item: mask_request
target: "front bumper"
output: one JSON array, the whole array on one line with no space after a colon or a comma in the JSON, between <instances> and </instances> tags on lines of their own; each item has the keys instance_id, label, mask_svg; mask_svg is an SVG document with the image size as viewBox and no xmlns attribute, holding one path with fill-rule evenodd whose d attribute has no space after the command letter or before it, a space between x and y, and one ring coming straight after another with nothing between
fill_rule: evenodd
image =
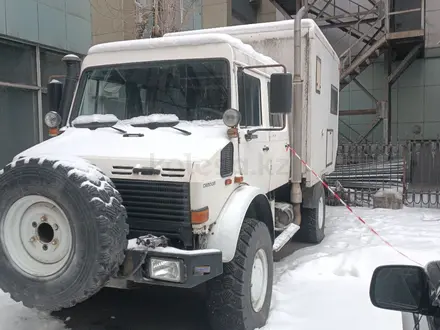
<instances>
[{"instance_id":1,"label":"front bumper","mask_svg":"<svg viewBox=\"0 0 440 330\"><path fill-rule=\"evenodd\" d=\"M137 283L184 288L192 288L222 274L223 272L222 253L218 250L192 250L194 251L181 250L170 247L160 248L152 249L130 249L126 250L126 256L121 273L126 280ZM159 263L168 263L174 265L174 274L177 274L177 269L180 276L171 280L166 280L157 277L159 273L164 273L163 269L158 272L152 268Z\"/></svg>"}]
</instances>

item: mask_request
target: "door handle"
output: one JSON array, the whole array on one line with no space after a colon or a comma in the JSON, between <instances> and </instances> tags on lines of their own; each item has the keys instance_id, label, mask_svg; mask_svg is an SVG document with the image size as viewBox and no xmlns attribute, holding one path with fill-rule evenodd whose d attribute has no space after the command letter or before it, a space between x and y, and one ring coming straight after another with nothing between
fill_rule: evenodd
<instances>
[{"instance_id":1,"label":"door handle","mask_svg":"<svg viewBox=\"0 0 440 330\"><path fill-rule=\"evenodd\" d=\"M268 151L269 150L269 146L264 146L262 150L264 151Z\"/></svg>"}]
</instances>

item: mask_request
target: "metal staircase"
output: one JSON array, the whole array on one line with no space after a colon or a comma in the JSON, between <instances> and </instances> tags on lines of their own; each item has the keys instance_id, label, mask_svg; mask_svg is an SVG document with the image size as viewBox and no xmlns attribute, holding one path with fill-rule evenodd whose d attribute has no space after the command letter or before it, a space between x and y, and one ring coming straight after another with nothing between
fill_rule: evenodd
<instances>
[{"instance_id":1,"label":"metal staircase","mask_svg":"<svg viewBox=\"0 0 440 330\"><path fill-rule=\"evenodd\" d=\"M313 18L325 33L330 29L337 29L341 31L339 39L346 39L347 48L339 52L341 62L340 73L340 90L347 86L351 81L365 70L372 63L383 54L387 47L385 25L385 9L384 0L369 0L370 7L358 3L353 0L346 0L345 8L341 5L342 1L330 0L271 0L277 8L283 13L286 18L293 18L299 6L306 6L309 18ZM336 44L341 41L337 40Z\"/></svg>"},{"instance_id":2,"label":"metal staircase","mask_svg":"<svg viewBox=\"0 0 440 330\"><path fill-rule=\"evenodd\" d=\"M349 55L341 58L340 77L340 91L344 88L358 76L385 52L388 46L386 35L384 35L379 39L377 40L370 46L365 45L365 48L353 57Z\"/></svg>"},{"instance_id":3,"label":"metal staircase","mask_svg":"<svg viewBox=\"0 0 440 330\"><path fill-rule=\"evenodd\" d=\"M336 40L329 40L340 56L340 91L353 82L371 98L377 106L373 109L355 110L348 110L340 111L340 116L347 115L355 115L376 114L377 119L373 124L366 136L360 136L359 141L366 140L373 130L379 127L378 123L383 122L383 136L386 143L391 139L391 87L418 56L423 56L424 47L424 0L275 0L270 0L279 11L288 19L294 18L297 9L305 5L309 18L313 18L328 37L331 31L327 30L339 31ZM384 62L384 98L380 100L376 99L360 82L357 78L370 66L376 61L383 58ZM393 71L392 67L392 61L400 62Z\"/></svg>"}]
</instances>

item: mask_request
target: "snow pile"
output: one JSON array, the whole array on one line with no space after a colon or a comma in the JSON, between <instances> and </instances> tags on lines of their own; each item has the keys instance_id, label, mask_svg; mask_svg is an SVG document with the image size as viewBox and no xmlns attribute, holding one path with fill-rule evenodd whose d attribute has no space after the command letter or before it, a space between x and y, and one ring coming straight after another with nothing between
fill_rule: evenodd
<instances>
[{"instance_id":1,"label":"snow pile","mask_svg":"<svg viewBox=\"0 0 440 330\"><path fill-rule=\"evenodd\" d=\"M29 309L20 304L13 302L9 297L9 295L5 294L0 291L0 323L3 329L26 330L34 329L45 330L65 330L65 328L61 321L55 319L44 313Z\"/></svg>"},{"instance_id":2,"label":"snow pile","mask_svg":"<svg viewBox=\"0 0 440 330\"><path fill-rule=\"evenodd\" d=\"M433 213L422 212L422 221L440 221L440 212L439 214Z\"/></svg>"},{"instance_id":3,"label":"snow pile","mask_svg":"<svg viewBox=\"0 0 440 330\"><path fill-rule=\"evenodd\" d=\"M115 115L111 114L95 114L91 115L83 115L79 116L72 121L73 126L77 125L95 123L104 123L102 124L111 123L117 123L119 120Z\"/></svg>"},{"instance_id":4,"label":"snow pile","mask_svg":"<svg viewBox=\"0 0 440 330\"><path fill-rule=\"evenodd\" d=\"M158 38L134 40L120 41L96 45L90 48L88 54L94 54L111 52L134 51L172 47L176 48L178 47L203 45L212 44L226 43L241 51L266 64L277 64L277 62L271 58L258 52L251 46L244 43L239 39L230 35L222 33L205 33L201 34L182 36L170 36L166 38Z\"/></svg>"},{"instance_id":5,"label":"snow pile","mask_svg":"<svg viewBox=\"0 0 440 330\"><path fill-rule=\"evenodd\" d=\"M179 118L176 115L172 114L163 114L157 113L159 114L153 114L145 116L140 116L120 121L124 124L129 125L146 125L152 123L170 123L179 122Z\"/></svg>"},{"instance_id":6,"label":"snow pile","mask_svg":"<svg viewBox=\"0 0 440 330\"><path fill-rule=\"evenodd\" d=\"M401 200L403 199L402 193L402 189L399 189L399 187L394 187L396 188L384 188L380 189L375 193L374 197L381 197L390 196L394 196L394 198Z\"/></svg>"},{"instance_id":7,"label":"snow pile","mask_svg":"<svg viewBox=\"0 0 440 330\"><path fill-rule=\"evenodd\" d=\"M224 128L226 128L226 127L222 119L217 119L213 120L203 120L185 121L181 121L180 124L197 127L216 126L220 126Z\"/></svg>"}]
</instances>

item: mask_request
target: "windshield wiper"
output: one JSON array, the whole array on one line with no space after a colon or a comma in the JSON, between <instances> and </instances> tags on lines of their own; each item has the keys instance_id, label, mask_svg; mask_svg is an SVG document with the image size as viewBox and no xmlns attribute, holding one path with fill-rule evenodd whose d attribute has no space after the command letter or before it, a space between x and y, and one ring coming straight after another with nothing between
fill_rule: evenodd
<instances>
[{"instance_id":1,"label":"windshield wiper","mask_svg":"<svg viewBox=\"0 0 440 330\"><path fill-rule=\"evenodd\" d=\"M120 132L124 134L127 134L127 131L124 130L116 127L114 126L109 126L110 128L115 129L115 130Z\"/></svg>"},{"instance_id":2,"label":"windshield wiper","mask_svg":"<svg viewBox=\"0 0 440 330\"><path fill-rule=\"evenodd\" d=\"M138 137L142 137L145 135L141 133L129 133L125 130L114 126L119 122L117 121L91 121L89 122L85 121L79 122L75 123L74 122L73 127L78 128L87 128L91 130L94 130L100 128L111 128L123 134L124 137L130 137L134 136Z\"/></svg>"},{"instance_id":3,"label":"windshield wiper","mask_svg":"<svg viewBox=\"0 0 440 330\"><path fill-rule=\"evenodd\" d=\"M181 132L188 136L192 134L192 132L179 128L175 127L179 122L175 121L177 122L157 122L137 123L130 123L131 126L136 127L146 127L150 129L165 128L171 128Z\"/></svg>"},{"instance_id":4,"label":"windshield wiper","mask_svg":"<svg viewBox=\"0 0 440 330\"><path fill-rule=\"evenodd\" d=\"M190 135L193 133L186 130L182 129L172 126L169 127L172 128L181 132L185 134L186 135Z\"/></svg>"}]
</instances>

